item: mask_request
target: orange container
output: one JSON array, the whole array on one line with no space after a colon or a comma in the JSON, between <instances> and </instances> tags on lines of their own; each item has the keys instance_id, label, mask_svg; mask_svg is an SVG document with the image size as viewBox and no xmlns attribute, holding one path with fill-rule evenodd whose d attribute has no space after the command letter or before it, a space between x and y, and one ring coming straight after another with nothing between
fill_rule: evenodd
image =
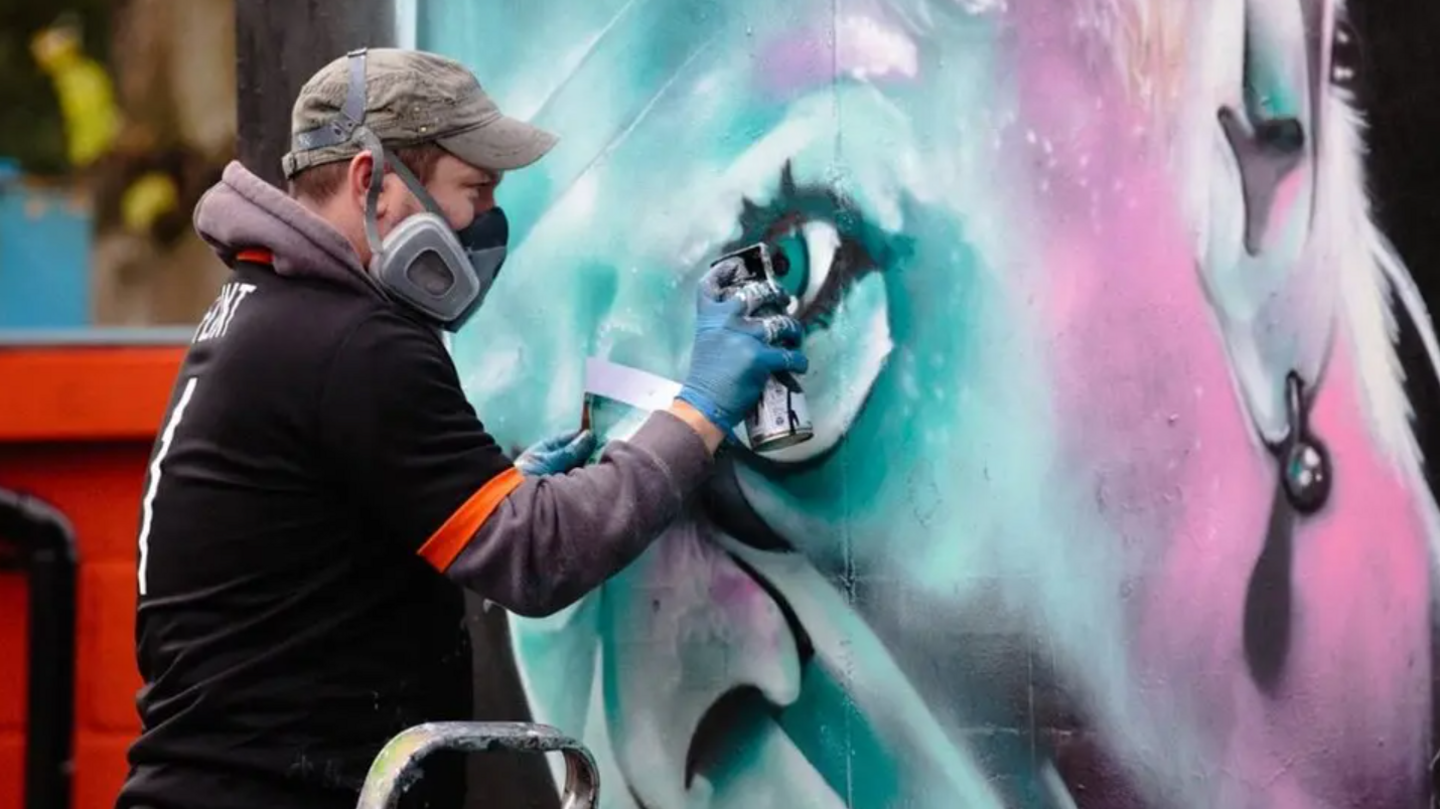
<instances>
[{"instance_id":1,"label":"orange container","mask_svg":"<svg viewBox=\"0 0 1440 809\"><path fill-rule=\"evenodd\" d=\"M133 699L141 683L134 660L135 547L145 466L190 334L167 331L109 334L97 330L49 339L0 340L0 487L36 496L64 513L75 529L80 563L78 571L72 805L75 809L110 809L126 773L125 750L139 728ZM23 574L0 573L0 724L0 807L23 806L26 699L27 584Z\"/></svg>"}]
</instances>

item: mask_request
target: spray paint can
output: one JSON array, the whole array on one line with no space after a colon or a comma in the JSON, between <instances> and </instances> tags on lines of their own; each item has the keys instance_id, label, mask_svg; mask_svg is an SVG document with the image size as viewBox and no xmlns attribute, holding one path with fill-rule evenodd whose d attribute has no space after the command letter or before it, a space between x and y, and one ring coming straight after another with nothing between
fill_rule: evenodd
<instances>
[{"instance_id":1,"label":"spray paint can","mask_svg":"<svg viewBox=\"0 0 1440 809\"><path fill-rule=\"evenodd\" d=\"M781 372L771 376L767 381L758 404L745 420L749 447L756 452L776 451L813 439L814 431L804 392L793 374ZM731 281L732 287L758 281L775 280L776 268L766 244L759 243L722 256L712 263L712 267L727 262L736 262L739 266ZM756 311L757 316L779 314L766 308Z\"/></svg>"}]
</instances>

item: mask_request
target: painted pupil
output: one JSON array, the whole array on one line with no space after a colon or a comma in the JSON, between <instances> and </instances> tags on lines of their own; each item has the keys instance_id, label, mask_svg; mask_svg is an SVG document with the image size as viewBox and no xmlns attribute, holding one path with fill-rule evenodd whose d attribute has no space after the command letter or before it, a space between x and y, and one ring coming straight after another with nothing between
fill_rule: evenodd
<instances>
[{"instance_id":1,"label":"painted pupil","mask_svg":"<svg viewBox=\"0 0 1440 809\"><path fill-rule=\"evenodd\" d=\"M799 229L793 229L772 241L773 262L777 283L789 294L801 300L808 280L809 260L807 245Z\"/></svg>"}]
</instances>

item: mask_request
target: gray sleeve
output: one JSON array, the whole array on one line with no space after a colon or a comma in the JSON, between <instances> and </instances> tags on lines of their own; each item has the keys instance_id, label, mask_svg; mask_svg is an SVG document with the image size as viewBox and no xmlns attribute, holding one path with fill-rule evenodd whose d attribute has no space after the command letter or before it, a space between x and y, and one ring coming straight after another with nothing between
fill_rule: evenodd
<instances>
[{"instance_id":1,"label":"gray sleeve","mask_svg":"<svg viewBox=\"0 0 1440 809\"><path fill-rule=\"evenodd\" d=\"M524 479L494 510L446 570L447 577L514 613L532 617L546 616L568 606L632 562L680 513L684 503L709 472L714 460L695 430L676 417L664 411L653 413L629 440L609 442L597 463L560 475Z\"/></svg>"}]
</instances>

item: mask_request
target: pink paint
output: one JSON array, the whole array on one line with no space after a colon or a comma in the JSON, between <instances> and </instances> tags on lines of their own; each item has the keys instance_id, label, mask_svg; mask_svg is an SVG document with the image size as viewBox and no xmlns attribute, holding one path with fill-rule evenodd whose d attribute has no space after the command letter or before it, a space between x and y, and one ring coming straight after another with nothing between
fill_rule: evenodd
<instances>
[{"instance_id":1,"label":"pink paint","mask_svg":"<svg viewBox=\"0 0 1440 809\"><path fill-rule=\"evenodd\" d=\"M1264 248L1274 249L1281 239L1288 224L1300 217L1308 217L1309 213L1311 186L1305 180L1303 174L1297 170L1284 178L1277 186L1267 218L1267 226L1263 243Z\"/></svg>"},{"instance_id":2,"label":"pink paint","mask_svg":"<svg viewBox=\"0 0 1440 809\"><path fill-rule=\"evenodd\" d=\"M760 69L752 74L757 89L774 100L791 98L830 83L837 78L855 77L878 86L892 86L916 79L918 46L908 33L888 19L878 9L866 14L848 13L835 20L827 16L819 16L808 23L764 35L758 48Z\"/></svg>"},{"instance_id":3,"label":"pink paint","mask_svg":"<svg viewBox=\"0 0 1440 809\"><path fill-rule=\"evenodd\" d=\"M768 661L794 651L794 641L779 608L769 594L726 553L700 535L693 524L684 524L667 532L651 551L652 563L638 567L649 587L664 596L655 598L649 619L658 622L678 621L691 624L686 635L710 634L709 642L744 646L749 654L762 653Z\"/></svg>"},{"instance_id":4,"label":"pink paint","mask_svg":"<svg viewBox=\"0 0 1440 809\"><path fill-rule=\"evenodd\" d=\"M1216 788L1216 806L1414 806L1429 740L1428 564L1418 489L1377 454L1365 424L1352 355L1338 343L1312 421L1335 458L1336 480L1327 511L1303 523L1294 538L1295 615L1285 678L1273 698L1257 690L1244 658L1242 634L1247 584L1264 541L1277 474L1274 460L1256 441L1232 382L1222 342L1202 294L1190 237L1178 208L1178 190L1140 132L1142 119L1114 78L1086 69L1069 36L1062 4L1022 0L1013 7L1025 37L1014 44L1021 113L1018 130L1063 146L1052 171L1038 157L1031 189L1042 230L1053 235L1042 249L1056 396L1066 459L1088 476L1123 563L1138 573L1122 603L1133 627L1131 692L1153 724L1144 737L1193 742L1202 751L1205 788ZM1144 757L1163 762L1175 752L1147 749ZM1294 182L1278 205L1294 204ZM1012 148L1034 151L1037 146L1022 138Z\"/></svg>"},{"instance_id":5,"label":"pink paint","mask_svg":"<svg viewBox=\"0 0 1440 809\"><path fill-rule=\"evenodd\" d=\"M1327 441L1336 469L1335 485L1328 509L1299 528L1295 539L1297 624L1289 668L1293 673L1275 703L1252 698L1245 725L1256 746L1268 747L1277 758L1289 748L1308 743L1315 765L1304 772L1311 795L1344 796L1355 805L1388 806L1412 805L1424 774L1430 700L1428 552L1421 518L1424 494L1411 486L1391 463L1379 454L1366 426L1353 357L1344 341L1337 344L1312 419L1312 428Z\"/></svg>"},{"instance_id":6,"label":"pink paint","mask_svg":"<svg viewBox=\"0 0 1440 809\"><path fill-rule=\"evenodd\" d=\"M757 88L766 95L778 99L794 97L829 82L833 74L833 51L823 33L812 29L797 27L766 38L759 47L759 61L763 68L751 74Z\"/></svg>"}]
</instances>

